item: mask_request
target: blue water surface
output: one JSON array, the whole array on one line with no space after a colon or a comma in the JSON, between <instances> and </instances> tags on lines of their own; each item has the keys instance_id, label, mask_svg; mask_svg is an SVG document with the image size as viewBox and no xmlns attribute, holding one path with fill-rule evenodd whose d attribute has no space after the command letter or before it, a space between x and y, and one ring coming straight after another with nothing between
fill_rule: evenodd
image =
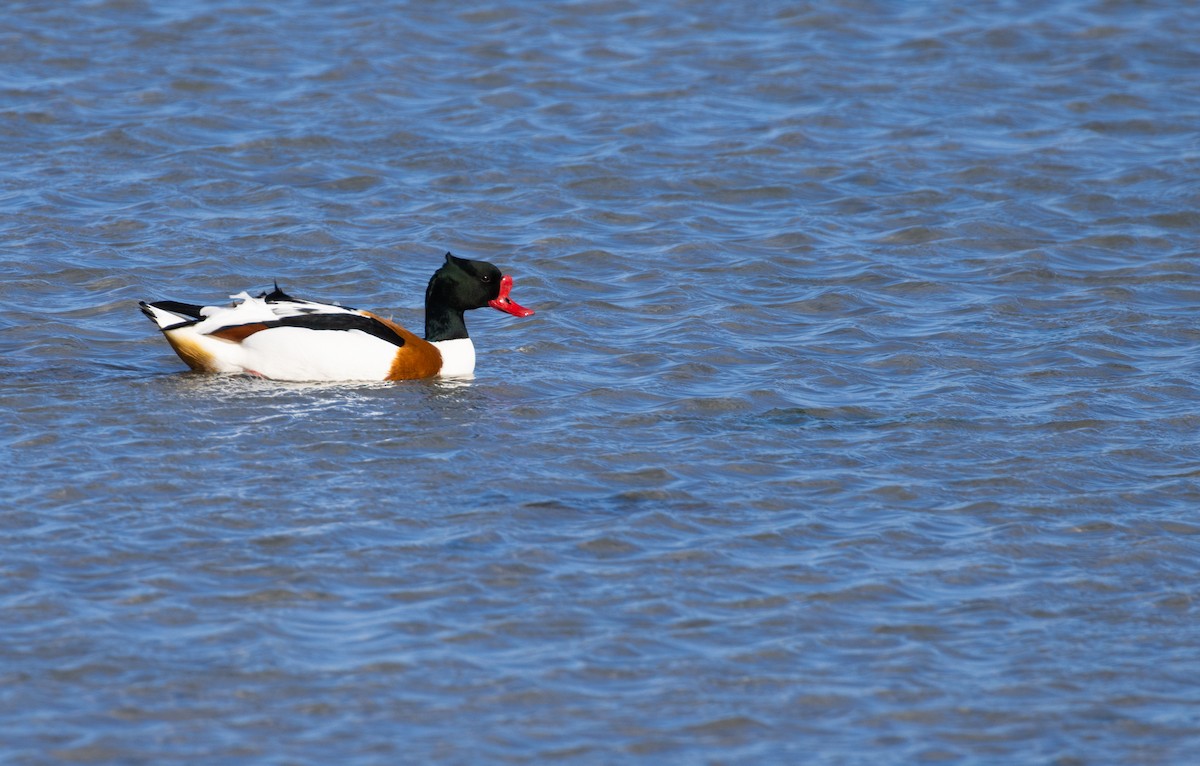
<instances>
[{"instance_id":1,"label":"blue water surface","mask_svg":"<svg viewBox=\"0 0 1200 766\"><path fill-rule=\"evenodd\" d=\"M1199 472L1196 304L1200 301L1200 9L1163 0L947 3L493 2L28 1L0 14L0 447L0 760L9 763L752 763L1181 764L1200 752ZM278 283L293 294L371 309L419 331L424 285L446 251L500 264L533 318L474 311L467 320L480 358L474 380L312 385L190 373L137 308L137 300L217 301Z\"/></svg>"}]
</instances>

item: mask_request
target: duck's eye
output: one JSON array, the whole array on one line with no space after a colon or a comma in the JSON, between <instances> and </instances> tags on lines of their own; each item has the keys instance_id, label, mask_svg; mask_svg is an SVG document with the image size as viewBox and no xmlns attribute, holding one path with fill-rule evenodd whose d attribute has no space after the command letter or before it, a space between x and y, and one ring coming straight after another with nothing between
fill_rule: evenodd
<instances>
[{"instance_id":1,"label":"duck's eye","mask_svg":"<svg viewBox=\"0 0 1200 766\"><path fill-rule=\"evenodd\" d=\"M481 276L481 280L486 283L491 282L492 280L492 276L487 274Z\"/></svg>"}]
</instances>

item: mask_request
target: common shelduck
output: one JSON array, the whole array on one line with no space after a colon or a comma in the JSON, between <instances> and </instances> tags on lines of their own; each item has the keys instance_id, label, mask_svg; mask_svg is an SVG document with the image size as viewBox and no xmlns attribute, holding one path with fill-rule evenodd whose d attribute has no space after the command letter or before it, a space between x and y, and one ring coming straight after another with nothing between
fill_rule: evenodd
<instances>
[{"instance_id":1,"label":"common shelduck","mask_svg":"<svg viewBox=\"0 0 1200 766\"><path fill-rule=\"evenodd\" d=\"M535 313L509 298L513 279L488 262L458 258L447 252L444 263L433 275L425 292L425 339L372 312L289 297L278 287L255 298L245 292L230 297L237 303L221 306L202 306L171 301L140 302L141 310L157 324L176 353L192 370L214 373L243 373L283 381L331 381L394 380L471 375L475 365L475 352L464 322L464 311L489 306L521 318Z\"/></svg>"}]
</instances>

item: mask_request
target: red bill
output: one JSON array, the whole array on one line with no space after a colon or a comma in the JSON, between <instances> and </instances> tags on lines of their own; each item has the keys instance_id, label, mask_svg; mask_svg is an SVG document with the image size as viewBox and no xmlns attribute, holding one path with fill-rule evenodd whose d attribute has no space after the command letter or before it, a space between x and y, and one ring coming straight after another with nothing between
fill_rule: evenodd
<instances>
[{"instance_id":1,"label":"red bill","mask_svg":"<svg viewBox=\"0 0 1200 766\"><path fill-rule=\"evenodd\" d=\"M536 313L532 310L521 306L512 300L509 296L514 281L510 275L503 275L500 284L500 291L498 297L490 301L489 304L493 308L518 317L526 317Z\"/></svg>"}]
</instances>

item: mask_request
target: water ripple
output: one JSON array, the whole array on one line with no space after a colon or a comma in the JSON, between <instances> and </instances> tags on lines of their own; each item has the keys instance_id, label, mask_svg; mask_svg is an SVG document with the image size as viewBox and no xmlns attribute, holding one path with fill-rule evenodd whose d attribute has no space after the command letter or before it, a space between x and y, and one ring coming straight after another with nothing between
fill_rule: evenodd
<instances>
[{"instance_id":1,"label":"water ripple","mask_svg":"<svg viewBox=\"0 0 1200 766\"><path fill-rule=\"evenodd\" d=\"M1 450L13 474L0 484L2 700L6 760L293 762L797 761L1185 762L1200 738L1190 714L1197 505L1196 236L1197 12L1177 4L1063 0L1035 7L764 3L734 13L713 2L645 7L609 0L528 9L516 4L214 3L16 4L0 23L3 255L0 259ZM418 329L425 281L445 250L501 264L534 317L470 316L480 364L474 381L322 385L191 375L135 310L139 298L213 300L280 281L290 292L374 309Z\"/></svg>"}]
</instances>

